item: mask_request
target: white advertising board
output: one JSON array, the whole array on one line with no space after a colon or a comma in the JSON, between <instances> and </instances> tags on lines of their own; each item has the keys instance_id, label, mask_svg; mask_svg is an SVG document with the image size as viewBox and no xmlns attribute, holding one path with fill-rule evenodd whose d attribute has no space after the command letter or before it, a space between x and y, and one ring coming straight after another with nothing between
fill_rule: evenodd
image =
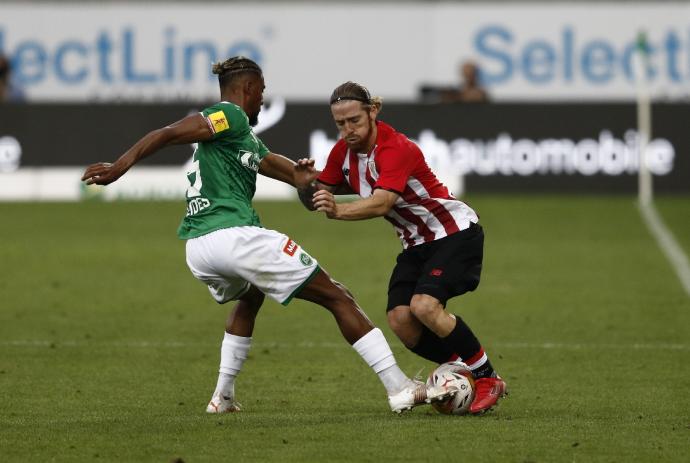
<instances>
[{"instance_id":1,"label":"white advertising board","mask_svg":"<svg viewBox=\"0 0 690 463\"><path fill-rule=\"evenodd\" d=\"M169 3L140 4L130 3L82 4L42 3L8 3L0 8L0 52L10 57L14 65L14 78L31 101L142 101L217 98L217 82L210 73L210 63L240 53L259 61L267 78L267 96L280 96L291 100L324 101L336 85L350 79L364 83L372 92L394 100L414 100L422 83L446 85L457 83L458 63L471 58L479 64L493 100L632 100L635 94L632 59L638 33L645 31L650 55L649 80L654 98L679 101L690 98L690 3L637 3L402 3L365 4L333 3Z\"/></svg>"}]
</instances>

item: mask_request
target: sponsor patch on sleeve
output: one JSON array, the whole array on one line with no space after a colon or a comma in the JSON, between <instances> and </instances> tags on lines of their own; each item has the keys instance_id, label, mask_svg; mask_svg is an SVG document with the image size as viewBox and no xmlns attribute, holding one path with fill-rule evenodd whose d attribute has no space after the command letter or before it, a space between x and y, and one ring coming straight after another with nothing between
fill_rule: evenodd
<instances>
[{"instance_id":1,"label":"sponsor patch on sleeve","mask_svg":"<svg viewBox=\"0 0 690 463\"><path fill-rule=\"evenodd\" d=\"M210 114L206 119L211 131L215 134L231 128L223 111L217 111L217 112Z\"/></svg>"}]
</instances>

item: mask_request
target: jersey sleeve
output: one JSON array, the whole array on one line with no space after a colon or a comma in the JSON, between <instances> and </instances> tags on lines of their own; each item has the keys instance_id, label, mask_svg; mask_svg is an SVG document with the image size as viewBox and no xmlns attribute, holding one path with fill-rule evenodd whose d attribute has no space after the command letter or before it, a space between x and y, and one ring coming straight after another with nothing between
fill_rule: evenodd
<instances>
[{"instance_id":1,"label":"jersey sleeve","mask_svg":"<svg viewBox=\"0 0 690 463\"><path fill-rule=\"evenodd\" d=\"M421 151L415 147L392 147L386 148L376 155L376 160L379 176L373 188L380 188L392 191L401 194L404 192L407 181L419 161L422 157Z\"/></svg>"},{"instance_id":2,"label":"jersey sleeve","mask_svg":"<svg viewBox=\"0 0 690 463\"><path fill-rule=\"evenodd\" d=\"M329 155L325 166L317 180L322 183L327 185L334 186L339 185L346 180L342 170L342 164L344 159L344 155L339 148L338 142L332 149Z\"/></svg>"},{"instance_id":3,"label":"jersey sleeve","mask_svg":"<svg viewBox=\"0 0 690 463\"><path fill-rule=\"evenodd\" d=\"M257 153L260 159L262 159L268 155L270 151L269 150L263 142L262 140L257 137L256 138L258 146L258 153Z\"/></svg>"},{"instance_id":4,"label":"jersey sleeve","mask_svg":"<svg viewBox=\"0 0 690 463\"><path fill-rule=\"evenodd\" d=\"M242 112L235 105L227 104L217 104L203 110L200 114L203 116L212 134L213 140L230 136L233 136L246 130L245 125L247 125L246 118Z\"/></svg>"}]
</instances>

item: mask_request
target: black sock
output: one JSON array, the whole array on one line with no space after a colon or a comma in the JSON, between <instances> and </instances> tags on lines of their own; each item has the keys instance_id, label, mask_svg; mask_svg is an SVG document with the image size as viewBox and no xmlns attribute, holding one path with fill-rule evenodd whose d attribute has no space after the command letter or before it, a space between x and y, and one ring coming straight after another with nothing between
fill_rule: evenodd
<instances>
[{"instance_id":1,"label":"black sock","mask_svg":"<svg viewBox=\"0 0 690 463\"><path fill-rule=\"evenodd\" d=\"M455 353L447 348L447 347L438 336L425 327L422 328L422 333L416 345L408 349L416 354L426 359L439 364L450 361L454 354Z\"/></svg>"},{"instance_id":2,"label":"black sock","mask_svg":"<svg viewBox=\"0 0 690 463\"><path fill-rule=\"evenodd\" d=\"M487 358L486 362L474 370L471 371L475 379L491 377L495 377L496 375L491 363Z\"/></svg>"},{"instance_id":3,"label":"black sock","mask_svg":"<svg viewBox=\"0 0 690 463\"><path fill-rule=\"evenodd\" d=\"M456 326L447 337L441 339L447 348L457 353L460 357L468 366L478 361L484 356L484 352L477 338L467 324L458 316L456 316ZM480 378L489 377L494 375L494 370L490 362L487 357L485 362L478 366L472 371L475 378Z\"/></svg>"}]
</instances>

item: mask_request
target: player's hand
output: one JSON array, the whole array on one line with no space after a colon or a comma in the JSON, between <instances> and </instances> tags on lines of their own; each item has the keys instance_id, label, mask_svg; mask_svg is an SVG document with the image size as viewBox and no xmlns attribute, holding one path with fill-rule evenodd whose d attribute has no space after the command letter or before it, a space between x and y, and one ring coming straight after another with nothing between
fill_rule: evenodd
<instances>
[{"instance_id":1,"label":"player's hand","mask_svg":"<svg viewBox=\"0 0 690 463\"><path fill-rule=\"evenodd\" d=\"M315 163L315 159L305 158L301 158L296 161L296 169L299 168L312 169L310 170L315 171L314 167Z\"/></svg>"},{"instance_id":2,"label":"player's hand","mask_svg":"<svg viewBox=\"0 0 690 463\"><path fill-rule=\"evenodd\" d=\"M315 162L314 159L310 159L302 158L297 161L294 167L294 178L295 186L299 189L307 188L318 176L320 172L316 170L314 166Z\"/></svg>"},{"instance_id":3,"label":"player's hand","mask_svg":"<svg viewBox=\"0 0 690 463\"><path fill-rule=\"evenodd\" d=\"M87 185L95 184L102 185L107 185L115 181L125 173L127 169L118 166L116 162L115 164L102 162L88 166L83 175L81 180L86 182Z\"/></svg>"},{"instance_id":4,"label":"player's hand","mask_svg":"<svg viewBox=\"0 0 690 463\"><path fill-rule=\"evenodd\" d=\"M337 206L334 195L330 192L326 190L320 190L313 194L313 203L316 211L324 212L327 216L327 217L332 219L337 218Z\"/></svg>"}]
</instances>

